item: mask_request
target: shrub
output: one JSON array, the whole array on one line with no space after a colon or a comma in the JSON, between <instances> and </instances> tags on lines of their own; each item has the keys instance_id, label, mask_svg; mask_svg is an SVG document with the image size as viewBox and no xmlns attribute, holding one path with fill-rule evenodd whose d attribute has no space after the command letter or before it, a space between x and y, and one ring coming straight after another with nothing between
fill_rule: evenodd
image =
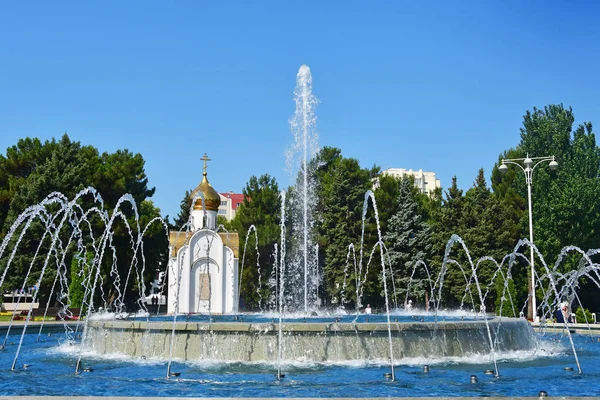
<instances>
[{"instance_id":1,"label":"shrub","mask_svg":"<svg viewBox=\"0 0 600 400\"><path fill-rule=\"evenodd\" d=\"M592 314L588 309L584 309L583 307L579 307L576 311L575 315L577 323L586 323L586 319L588 323L593 323Z\"/></svg>"}]
</instances>

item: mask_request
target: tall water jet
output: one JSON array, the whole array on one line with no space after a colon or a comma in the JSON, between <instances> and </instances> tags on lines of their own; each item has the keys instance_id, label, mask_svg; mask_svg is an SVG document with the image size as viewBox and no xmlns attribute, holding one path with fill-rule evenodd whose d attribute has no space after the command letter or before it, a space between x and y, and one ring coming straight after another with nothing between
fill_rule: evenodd
<instances>
[{"instance_id":1,"label":"tall water jet","mask_svg":"<svg viewBox=\"0 0 600 400\"><path fill-rule=\"evenodd\" d=\"M299 283L303 280L303 293L296 289L302 285L297 285L290 294L291 304L298 308L303 298L304 312L308 311L309 306L316 302L315 288L311 288L309 277L316 268L316 261L309 256L309 249L314 248L311 232L314 225L314 217L312 212L316 203L314 176L311 172L312 167L310 162L315 156L318 150L318 136L316 128L315 108L318 103L317 99L312 93L312 76L308 65L302 65L298 71L294 96L296 104L295 114L290 120L290 125L294 138L294 143L288 150L286 154L287 171L296 179L296 184L290 200L293 213L291 217L292 231L292 245L290 255L289 273L293 281ZM313 280L312 285L316 285Z\"/></svg>"},{"instance_id":2,"label":"tall water jet","mask_svg":"<svg viewBox=\"0 0 600 400\"><path fill-rule=\"evenodd\" d=\"M282 377L281 368L281 363L283 356L283 329L282 331L283 324L282 317L284 309L283 298L285 270L285 238L286 234L285 221L285 206L286 192L282 191L280 195L281 197L281 219L280 223L281 229L281 253L280 255L281 259L279 265L280 270L279 279L279 305L278 312L279 316L278 323L278 335L277 344L278 348L277 365L277 378L279 381Z\"/></svg>"}]
</instances>

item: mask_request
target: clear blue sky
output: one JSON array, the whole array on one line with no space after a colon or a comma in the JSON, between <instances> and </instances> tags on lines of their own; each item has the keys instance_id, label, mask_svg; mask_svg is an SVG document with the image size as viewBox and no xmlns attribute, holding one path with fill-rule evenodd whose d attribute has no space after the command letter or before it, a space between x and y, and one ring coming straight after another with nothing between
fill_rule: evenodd
<instances>
[{"instance_id":1,"label":"clear blue sky","mask_svg":"<svg viewBox=\"0 0 600 400\"><path fill-rule=\"evenodd\" d=\"M288 122L294 111L293 93L296 73L303 63L311 66L315 94L321 102L316 111L321 146L338 146L346 157L358 158L362 166L410 168L436 172L445 189L456 174L460 188L468 189L482 166L488 176L500 152L517 145L524 111L556 102L573 107L577 122L590 121L599 124L600 7L596 2L540 1L341 1L118 1L3 2L0 7L0 152L24 137L58 138L66 131L72 139L108 152L123 148L143 154L151 187L156 186L155 203L165 214L176 215L185 190L194 188L201 180L203 152L209 154L209 180L216 190L240 192L251 175L272 174L283 189L290 183L283 154L293 141Z\"/></svg>"}]
</instances>

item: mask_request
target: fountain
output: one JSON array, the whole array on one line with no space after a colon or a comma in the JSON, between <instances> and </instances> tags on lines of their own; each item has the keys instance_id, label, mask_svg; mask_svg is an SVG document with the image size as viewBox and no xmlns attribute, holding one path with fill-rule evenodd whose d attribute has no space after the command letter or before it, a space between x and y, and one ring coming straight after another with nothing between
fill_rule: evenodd
<instances>
[{"instance_id":1,"label":"fountain","mask_svg":"<svg viewBox=\"0 0 600 400\"><path fill-rule=\"evenodd\" d=\"M310 163L318 151L318 136L316 128L316 117L314 111L318 101L312 93L312 77L310 69L307 65L301 65L297 75L295 94L296 110L294 115L290 120L291 129L294 136L294 142L291 148L286 153L287 170L294 176L299 172L296 181L296 190L291 194L290 203L294 211L291 216L291 246L288 247L292 261L288 267L288 275L294 277L295 281L304 283L289 291L287 304L290 309L303 309L306 313L311 308L317 306L316 286L318 288L318 279L311 282L308 278L317 271L317 259L309 256L310 249L314 248L314 244L311 234L314 223L313 211L316 204L315 185Z\"/></svg>"},{"instance_id":2,"label":"fountain","mask_svg":"<svg viewBox=\"0 0 600 400\"><path fill-rule=\"evenodd\" d=\"M31 263L23 287L35 276L36 280L24 322L13 319L0 325L4 338L0 360L7 370L0 382L0 395L91 395L101 393L105 395L228 397L330 397L463 396L533 396L543 391L551 395L600 395L600 347L593 324L551 324L552 315L562 300L576 298L575 288L582 277L596 278L600 268L590 259L598 250L585 252L570 245L550 269L533 244L522 240L502 260L471 260L467 246L458 235L449 239L439 275L431 278L430 269L422 260L414 266L427 272L430 298L423 309L407 308L411 280L402 306L387 295L389 275L373 192L366 192L363 207L363 230L368 207L372 207L376 218L378 241L374 249L365 249L362 243L349 244L341 304L345 302L347 280L352 272L356 280L357 311L319 309L315 288L319 285L318 268L310 254L319 252L306 232L313 222L310 212L312 201L308 163L315 145L314 97L311 92L312 80L308 66L300 67L296 91L297 110L291 124L297 143L303 143L298 190L292 194L282 192L281 237L274 254L276 266L270 283L277 289L270 303L272 312L239 313L234 301L227 312L211 303L211 279L207 280L209 300L200 307L202 288L189 299L185 314L178 313L181 283L169 287L170 305L176 312L151 316L146 306L144 234L156 223L169 235L165 222L156 218L141 228L132 196L123 196L111 212L105 210L102 198L93 188L84 189L71 200L56 192L20 214L0 245L1 288L30 226L40 221L44 228L37 251L47 248L43 264ZM536 279L545 296L539 307L543 319L536 332L526 319L489 315L483 306L475 310L499 280L505 284L500 308L509 306L515 316L528 305L516 305L507 290L512 266L516 260L529 261L524 254L532 247L544 269ZM359 312L362 289L369 268L377 269L385 288L385 309L370 315ZM465 280L463 308L453 311L442 310L445 273L453 267L463 272ZM50 296L59 305L57 321L32 321L33 309L45 273L53 273ZM83 293L80 319L74 319L65 260L72 256L77 262ZM123 224L130 239L128 268L120 268L111 238L116 220ZM181 237L188 238L207 226L206 203L214 200L199 192L190 223ZM476 269L481 261L493 261L498 266L492 282L480 282ZM580 269L564 274L558 272L563 255L581 253ZM232 299L239 295L237 277L226 276ZM300 217L290 216L291 224L286 225L286 203L290 201ZM203 269L185 254L190 248L180 247L178 259ZM257 247L259 226L252 226L248 233ZM453 255L460 251L467 256L468 265L461 265ZM293 227L292 246L286 243L286 226ZM370 265L374 252L379 252L381 266ZM170 264L182 276L182 263ZM103 265L110 265L109 275L103 274ZM136 298L130 302L124 297L133 294ZM129 204L132 211L124 211L123 204ZM194 305L200 312L188 313ZM298 252L286 259L288 251ZM210 254L210 244L203 251Z\"/></svg>"}]
</instances>

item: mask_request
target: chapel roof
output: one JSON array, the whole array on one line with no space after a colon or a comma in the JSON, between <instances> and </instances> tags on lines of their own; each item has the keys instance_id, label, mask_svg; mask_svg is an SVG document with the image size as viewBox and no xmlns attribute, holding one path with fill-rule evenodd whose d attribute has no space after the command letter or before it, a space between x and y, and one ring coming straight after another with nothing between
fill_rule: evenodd
<instances>
[{"instance_id":1,"label":"chapel roof","mask_svg":"<svg viewBox=\"0 0 600 400\"><path fill-rule=\"evenodd\" d=\"M185 245L189 245L189 240L193 234L192 232L184 233L186 232L173 231L169 231L169 242L171 247L171 251L170 256L175 258L179 249ZM239 235L235 232L231 233L223 232L218 232L218 233L224 245L232 249L235 258L239 258Z\"/></svg>"},{"instance_id":2,"label":"chapel roof","mask_svg":"<svg viewBox=\"0 0 600 400\"><path fill-rule=\"evenodd\" d=\"M194 189L190 195L190 197L194 202L193 210L203 210L202 202L202 198L198 196L200 192L204 198L204 203L206 210L211 211L218 211L221 201L219 193L212 187L207 178L207 167L206 163L210 160L204 152L204 156L200 159L204 161L203 173L203 177L201 183ZM198 197L195 201L196 195Z\"/></svg>"}]
</instances>

